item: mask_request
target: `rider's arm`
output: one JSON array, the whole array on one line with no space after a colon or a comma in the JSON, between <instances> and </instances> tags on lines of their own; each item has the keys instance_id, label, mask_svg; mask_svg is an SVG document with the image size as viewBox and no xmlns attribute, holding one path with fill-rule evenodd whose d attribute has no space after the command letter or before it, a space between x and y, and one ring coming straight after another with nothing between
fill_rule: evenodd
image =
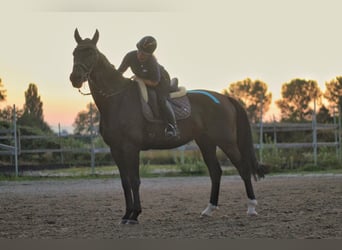
<instances>
[{"instance_id":1,"label":"rider's arm","mask_svg":"<svg viewBox=\"0 0 342 250\"><path fill-rule=\"evenodd\" d=\"M128 68L130 65L131 52L129 53L127 53L123 59L119 67L118 66L118 71L123 74Z\"/></svg>"},{"instance_id":2,"label":"rider's arm","mask_svg":"<svg viewBox=\"0 0 342 250\"><path fill-rule=\"evenodd\" d=\"M144 83L148 86L153 87L157 86L159 83L160 82L145 79L143 79Z\"/></svg>"}]
</instances>

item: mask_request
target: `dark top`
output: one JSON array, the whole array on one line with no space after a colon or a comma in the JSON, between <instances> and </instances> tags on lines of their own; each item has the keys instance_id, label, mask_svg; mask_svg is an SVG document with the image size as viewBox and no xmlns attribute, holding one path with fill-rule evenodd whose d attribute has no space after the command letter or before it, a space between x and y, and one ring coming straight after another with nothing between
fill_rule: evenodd
<instances>
[{"instance_id":1,"label":"dark top","mask_svg":"<svg viewBox=\"0 0 342 250\"><path fill-rule=\"evenodd\" d=\"M130 67L133 73L137 76L141 78L157 82L159 83L161 79L161 75L160 70L161 67L154 56L149 57L145 62L140 62L137 57L137 50L127 53L118 69L119 72L123 73Z\"/></svg>"}]
</instances>

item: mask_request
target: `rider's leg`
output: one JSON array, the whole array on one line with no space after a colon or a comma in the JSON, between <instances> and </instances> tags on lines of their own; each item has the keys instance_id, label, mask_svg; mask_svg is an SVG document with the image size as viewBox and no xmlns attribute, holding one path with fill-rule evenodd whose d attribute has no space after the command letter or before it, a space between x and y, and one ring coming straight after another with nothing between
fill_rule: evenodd
<instances>
[{"instance_id":1,"label":"rider's leg","mask_svg":"<svg viewBox=\"0 0 342 250\"><path fill-rule=\"evenodd\" d=\"M156 88L157 97L159 106L163 117L165 121L166 121L168 125L166 131L166 135L169 136L178 136L179 132L178 133L178 128L174 112L171 105L167 100L169 96L170 86L170 78L168 72L163 68L162 67L161 74L161 79L157 87Z\"/></svg>"}]
</instances>

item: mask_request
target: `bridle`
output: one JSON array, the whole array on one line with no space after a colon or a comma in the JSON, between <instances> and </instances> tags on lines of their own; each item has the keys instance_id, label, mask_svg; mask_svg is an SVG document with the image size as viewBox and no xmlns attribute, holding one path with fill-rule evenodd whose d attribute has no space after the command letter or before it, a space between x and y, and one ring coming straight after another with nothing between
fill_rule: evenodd
<instances>
[{"instance_id":1,"label":"bridle","mask_svg":"<svg viewBox=\"0 0 342 250\"><path fill-rule=\"evenodd\" d=\"M90 75L94 68L99 58L99 53L95 48L94 50L96 53L96 59L91 66L89 66L83 63L79 62L75 63L73 67L78 67L82 69L85 73L85 77L88 83L90 89L92 89L98 94L106 98L112 97L120 94L125 91L128 87L118 90L110 90L109 88L107 91L105 87L101 88L98 87L91 78ZM92 93L91 92L85 93L79 88L78 87L78 92L83 95L85 96L92 95Z\"/></svg>"},{"instance_id":2,"label":"bridle","mask_svg":"<svg viewBox=\"0 0 342 250\"><path fill-rule=\"evenodd\" d=\"M82 63L77 63L73 65L75 66L73 67L79 67L83 69L85 73L87 81L89 82L90 76L90 74L93 68L94 68L95 62L89 70L86 64ZM82 92L81 88L78 88L78 92L83 95L85 96L90 95L91 95L91 92L86 93Z\"/></svg>"}]
</instances>

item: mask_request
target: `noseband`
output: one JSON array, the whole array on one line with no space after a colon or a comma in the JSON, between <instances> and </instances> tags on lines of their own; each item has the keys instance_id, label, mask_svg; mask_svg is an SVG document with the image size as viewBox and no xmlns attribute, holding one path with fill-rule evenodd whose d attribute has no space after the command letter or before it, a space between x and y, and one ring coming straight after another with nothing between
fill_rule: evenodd
<instances>
[{"instance_id":1,"label":"noseband","mask_svg":"<svg viewBox=\"0 0 342 250\"><path fill-rule=\"evenodd\" d=\"M89 82L90 76L90 74L95 64L94 62L94 65L90 68L92 69L88 69L87 65L86 65L83 63L76 63L75 65L74 63L74 68L77 67L82 68L85 73L85 77L88 82ZM79 88L78 87L78 92L83 95L91 95L91 92L87 93L81 92L83 91Z\"/></svg>"}]
</instances>

